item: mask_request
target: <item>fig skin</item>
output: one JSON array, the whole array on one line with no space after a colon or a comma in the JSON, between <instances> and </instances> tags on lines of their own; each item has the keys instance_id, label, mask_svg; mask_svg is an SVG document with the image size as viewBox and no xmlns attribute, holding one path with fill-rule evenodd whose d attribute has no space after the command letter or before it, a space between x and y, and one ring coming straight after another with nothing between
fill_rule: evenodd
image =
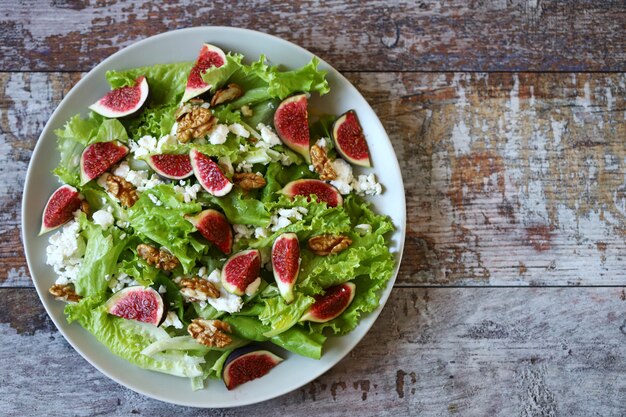
<instances>
[{"instance_id":1,"label":"fig skin","mask_svg":"<svg viewBox=\"0 0 626 417\"><path fill-rule=\"evenodd\" d=\"M193 173L202 187L211 194L217 197L223 196L227 194L232 190L233 184L223 173L219 165L206 155L195 149L192 149L190 153L191 164L193 168Z\"/></svg>"},{"instance_id":2,"label":"fig skin","mask_svg":"<svg viewBox=\"0 0 626 417\"><path fill-rule=\"evenodd\" d=\"M254 344L234 350L228 357L224 365L222 373L222 378L227 389L231 390L242 384L264 376L280 363L283 359L269 351L264 349Z\"/></svg>"},{"instance_id":3,"label":"fig skin","mask_svg":"<svg viewBox=\"0 0 626 417\"><path fill-rule=\"evenodd\" d=\"M88 108L101 116L108 118L128 118L136 115L143 110L148 101L149 93L149 87L148 82L145 76L140 76L135 81L135 85L122 87L112 90L95 103ZM136 96L137 101L134 103L126 103L127 108L116 108L112 105L120 105L122 100L129 100L128 94Z\"/></svg>"},{"instance_id":4,"label":"fig skin","mask_svg":"<svg viewBox=\"0 0 626 417\"><path fill-rule=\"evenodd\" d=\"M277 286L281 295L287 304L293 303L294 297L293 290L299 274L301 260L300 255L300 248L298 238L295 233L284 233L276 238L272 247L272 267ZM290 276L284 276L280 273L290 274ZM287 249L288 253L283 252Z\"/></svg>"},{"instance_id":5,"label":"fig skin","mask_svg":"<svg viewBox=\"0 0 626 417\"><path fill-rule=\"evenodd\" d=\"M77 189L69 185L63 185L56 190L49 198L42 214L42 220L39 235L44 234L61 226L71 220L74 212L80 208L82 201L79 193Z\"/></svg>"},{"instance_id":6,"label":"fig skin","mask_svg":"<svg viewBox=\"0 0 626 417\"><path fill-rule=\"evenodd\" d=\"M257 290L261 280L259 276L261 264L261 257L260 252L256 249L244 250L233 255L227 260L222 269L221 280L223 287L229 292L236 295L241 296L245 294L251 295ZM233 265L233 263L239 261L239 257L247 257L252 255L250 262L245 267L247 268L243 271L234 271L242 274L239 276L229 276L230 269ZM240 282L233 282L233 280L239 280L244 279L245 286Z\"/></svg>"},{"instance_id":7,"label":"fig skin","mask_svg":"<svg viewBox=\"0 0 626 417\"><path fill-rule=\"evenodd\" d=\"M318 201L326 202L329 207L335 207L343 204L343 198L337 189L333 186L323 181L314 179L302 179L289 182L280 192L292 198L299 195L308 197L313 194L317 197Z\"/></svg>"},{"instance_id":8,"label":"fig skin","mask_svg":"<svg viewBox=\"0 0 626 417\"><path fill-rule=\"evenodd\" d=\"M210 209L206 209L193 216L188 215L184 217L196 227L202 236L218 248L223 253L227 255L232 252L233 240L233 233L231 225L223 214L216 210Z\"/></svg>"},{"instance_id":9,"label":"fig skin","mask_svg":"<svg viewBox=\"0 0 626 417\"><path fill-rule=\"evenodd\" d=\"M150 287L132 286L123 289L112 295L104 305L108 313L122 318L139 321L157 326L161 323L164 318L166 313L165 304L160 294L154 289ZM139 304L131 305L131 314L138 313L140 317L133 317L123 316L124 312L117 309L124 306L124 302L129 300L139 302ZM155 307L157 311L144 311L148 303L138 300L142 297L152 297L156 303L156 306L149 305L149 307Z\"/></svg>"},{"instance_id":10,"label":"fig skin","mask_svg":"<svg viewBox=\"0 0 626 417\"><path fill-rule=\"evenodd\" d=\"M350 110L343 114L333 123L332 129L332 138L338 153L347 161L355 165L366 167L372 167L371 159L368 145L359 120L354 110ZM343 134L343 138L339 137Z\"/></svg>"},{"instance_id":11,"label":"fig skin","mask_svg":"<svg viewBox=\"0 0 626 417\"><path fill-rule=\"evenodd\" d=\"M310 133L308 123L308 99L306 94L299 94L287 98L282 101L277 108L274 114L274 126L279 137L286 146L303 156L308 163L310 163Z\"/></svg>"},{"instance_id":12,"label":"fig skin","mask_svg":"<svg viewBox=\"0 0 626 417\"><path fill-rule=\"evenodd\" d=\"M151 155L147 161L148 165L161 177L166 179L177 180L185 179L193 175L193 169L189 155L165 154ZM173 164L180 173L177 175L168 170Z\"/></svg>"},{"instance_id":13,"label":"fig skin","mask_svg":"<svg viewBox=\"0 0 626 417\"><path fill-rule=\"evenodd\" d=\"M128 154L129 150L125 145L117 141L112 141L108 142L96 142L86 147L81 154L80 165L80 171L81 185L84 185L101 175L108 170L115 164L121 160Z\"/></svg>"},{"instance_id":14,"label":"fig skin","mask_svg":"<svg viewBox=\"0 0 626 417\"><path fill-rule=\"evenodd\" d=\"M346 310L353 300L357 286L351 282L347 282L327 289L323 295L315 296L316 301L309 308L301 318L300 321L309 321L319 323L325 323L338 317Z\"/></svg>"},{"instance_id":15,"label":"fig skin","mask_svg":"<svg viewBox=\"0 0 626 417\"><path fill-rule=\"evenodd\" d=\"M220 67L226 64L226 56L222 49L216 46L206 43L205 43L200 50L194 66L191 70L186 84L186 88L182 100L182 104L193 98L201 95L210 90L213 86L205 83L202 79L202 74L212 67Z\"/></svg>"}]
</instances>

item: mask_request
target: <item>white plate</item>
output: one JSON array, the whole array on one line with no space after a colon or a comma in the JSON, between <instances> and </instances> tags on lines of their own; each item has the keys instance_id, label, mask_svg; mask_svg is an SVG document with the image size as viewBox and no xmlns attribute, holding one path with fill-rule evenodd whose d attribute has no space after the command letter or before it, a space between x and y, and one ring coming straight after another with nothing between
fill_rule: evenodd
<instances>
[{"instance_id":1,"label":"white plate","mask_svg":"<svg viewBox=\"0 0 626 417\"><path fill-rule=\"evenodd\" d=\"M207 389L193 392L189 380L141 369L112 354L77 324L68 325L63 314L63 303L54 300L46 291L54 282L53 270L45 264L48 235L38 237L41 213L48 197L59 184L50 171L59 163L54 130L62 127L69 118L77 113L87 114L87 107L110 90L104 76L107 70L130 68L155 64L194 60L202 43L207 42L218 45L225 50L243 53L247 60L254 60L264 53L272 63L292 68L301 66L309 62L313 55L304 49L284 40L255 31L225 27L199 27L165 33L143 40L116 53L102 62L86 75L62 101L46 125L35 147L26 177L22 210L22 232L27 262L40 298L48 313L63 336L87 361L110 378L135 391L166 402L195 407L228 407L246 405L274 398L298 388L324 373L347 355L364 336L378 316L390 293L397 274L404 242L406 218L404 186L396 156L386 133L375 113L358 91L341 75L326 63L321 61L320 67L327 70L331 93L321 98L313 97L311 106L337 115L351 108L356 110L366 134L373 159L374 171L384 187L384 194L372 199L378 212L389 215L397 229L392 236L392 249L396 258L396 266L393 277L382 295L380 308L365 317L354 331L343 337L329 338L320 361L286 353L287 360L271 371L267 376L243 385L232 391L227 391L221 381L209 380Z\"/></svg>"}]
</instances>

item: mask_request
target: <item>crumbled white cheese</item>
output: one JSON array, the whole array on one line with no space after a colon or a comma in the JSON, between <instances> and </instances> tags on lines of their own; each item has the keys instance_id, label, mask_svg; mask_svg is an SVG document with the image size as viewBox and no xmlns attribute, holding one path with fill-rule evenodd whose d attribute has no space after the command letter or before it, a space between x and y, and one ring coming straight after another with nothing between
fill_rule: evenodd
<instances>
[{"instance_id":1,"label":"crumbled white cheese","mask_svg":"<svg viewBox=\"0 0 626 417\"><path fill-rule=\"evenodd\" d=\"M116 226L122 229L125 229L129 227L130 225L131 224L127 221L118 220L115 224L116 224Z\"/></svg>"},{"instance_id":2,"label":"crumbled white cheese","mask_svg":"<svg viewBox=\"0 0 626 417\"><path fill-rule=\"evenodd\" d=\"M166 287L164 285L160 285L158 289L158 292L161 294L165 294L167 291Z\"/></svg>"},{"instance_id":3,"label":"crumbled white cheese","mask_svg":"<svg viewBox=\"0 0 626 417\"><path fill-rule=\"evenodd\" d=\"M349 194L352 190L353 175L352 168L347 162L340 158L338 158L331 162L337 176L334 180L331 181L331 184L337 188L340 193L344 195Z\"/></svg>"},{"instance_id":4,"label":"crumbled white cheese","mask_svg":"<svg viewBox=\"0 0 626 417\"><path fill-rule=\"evenodd\" d=\"M229 131L234 134L240 137L247 138L250 136L250 132L242 125L238 123L235 123L228 126Z\"/></svg>"},{"instance_id":5,"label":"crumbled white cheese","mask_svg":"<svg viewBox=\"0 0 626 417\"><path fill-rule=\"evenodd\" d=\"M173 327L176 329L181 329L184 327L183 324L178 317L178 316L175 312L171 311L169 311L166 316L166 317L160 327L165 328L169 327Z\"/></svg>"},{"instance_id":6,"label":"crumbled white cheese","mask_svg":"<svg viewBox=\"0 0 626 417\"><path fill-rule=\"evenodd\" d=\"M315 167L313 165L309 165L308 167L309 171L314 172L315 172Z\"/></svg>"},{"instance_id":7,"label":"crumbled white cheese","mask_svg":"<svg viewBox=\"0 0 626 417\"><path fill-rule=\"evenodd\" d=\"M150 199L157 207L162 206L163 203L158 199L158 197L153 194L148 194L148 195Z\"/></svg>"},{"instance_id":8,"label":"crumbled white cheese","mask_svg":"<svg viewBox=\"0 0 626 417\"><path fill-rule=\"evenodd\" d=\"M356 224L358 225L354 226L354 230L361 235L364 235L371 232L372 230L372 226L369 224Z\"/></svg>"},{"instance_id":9,"label":"crumbled white cheese","mask_svg":"<svg viewBox=\"0 0 626 417\"><path fill-rule=\"evenodd\" d=\"M327 145L327 138L322 137L316 141L316 145L321 148L323 148L325 149Z\"/></svg>"},{"instance_id":10,"label":"crumbled white cheese","mask_svg":"<svg viewBox=\"0 0 626 417\"><path fill-rule=\"evenodd\" d=\"M254 233L254 229L246 225L240 224L233 224L232 226L235 234L234 235L234 240L237 241L243 238L247 239L251 237Z\"/></svg>"},{"instance_id":11,"label":"crumbled white cheese","mask_svg":"<svg viewBox=\"0 0 626 417\"><path fill-rule=\"evenodd\" d=\"M49 244L46 249L47 257L46 263L54 268L57 278L56 283L62 285L70 283L75 281L81 266L85 250L85 242L80 233L80 225L77 221L73 220L68 223L59 231L53 234L49 239Z\"/></svg>"},{"instance_id":12,"label":"crumbled white cheese","mask_svg":"<svg viewBox=\"0 0 626 417\"><path fill-rule=\"evenodd\" d=\"M206 267L203 272L202 267L198 275L214 284L214 286L220 290L220 294L219 298L210 298L206 301L217 310L232 313L240 311L243 305L241 297L228 292L223 287L220 280L221 275L220 270L216 269L207 276L206 275Z\"/></svg>"},{"instance_id":13,"label":"crumbled white cheese","mask_svg":"<svg viewBox=\"0 0 626 417\"><path fill-rule=\"evenodd\" d=\"M157 153L164 153L164 152L168 146L174 146L178 144L178 142L175 134L169 134L160 138L158 141L156 149Z\"/></svg>"},{"instance_id":14,"label":"crumbled white cheese","mask_svg":"<svg viewBox=\"0 0 626 417\"><path fill-rule=\"evenodd\" d=\"M270 126L265 125L261 123L257 124L257 128L260 132L262 141L258 141L257 144L258 147L271 147L276 145L280 145L283 143Z\"/></svg>"},{"instance_id":15,"label":"crumbled white cheese","mask_svg":"<svg viewBox=\"0 0 626 417\"><path fill-rule=\"evenodd\" d=\"M93 213L92 218L94 223L100 225L103 229L107 229L114 224L115 220L111 212L111 208L107 206L107 209L101 209Z\"/></svg>"},{"instance_id":16,"label":"crumbled white cheese","mask_svg":"<svg viewBox=\"0 0 626 417\"><path fill-rule=\"evenodd\" d=\"M113 174L121 177L136 187L137 191L141 192L154 187L157 185L164 183L155 173L149 176L149 172L144 170L139 170L137 171L130 169L127 161L123 161L113 170ZM98 178L98 185L106 189L106 174L105 174Z\"/></svg>"},{"instance_id":17,"label":"crumbled white cheese","mask_svg":"<svg viewBox=\"0 0 626 417\"><path fill-rule=\"evenodd\" d=\"M374 173L367 175L360 175L353 181L352 185L356 194L363 196L366 195L377 195L382 193L382 186L377 181Z\"/></svg>"},{"instance_id":18,"label":"crumbled white cheese","mask_svg":"<svg viewBox=\"0 0 626 417\"><path fill-rule=\"evenodd\" d=\"M181 186L176 185L173 187L175 192L183 196L184 203L189 203L196 200L198 192L202 191L201 190L201 186L199 184L195 184L191 186L187 185Z\"/></svg>"},{"instance_id":19,"label":"crumbled white cheese","mask_svg":"<svg viewBox=\"0 0 626 417\"><path fill-rule=\"evenodd\" d=\"M248 173L251 172L252 168L253 165L245 160L243 161L237 165L236 170L238 172L244 172Z\"/></svg>"},{"instance_id":20,"label":"crumbled white cheese","mask_svg":"<svg viewBox=\"0 0 626 417\"><path fill-rule=\"evenodd\" d=\"M130 276L124 273L120 273L118 276L110 278L108 284L109 288L115 293L119 291L128 286L134 286L140 284Z\"/></svg>"},{"instance_id":21,"label":"crumbled white cheese","mask_svg":"<svg viewBox=\"0 0 626 417\"><path fill-rule=\"evenodd\" d=\"M125 178L125 179L133 185L138 189L144 185L148 180L148 171L138 171L130 170Z\"/></svg>"},{"instance_id":22,"label":"crumbled white cheese","mask_svg":"<svg viewBox=\"0 0 626 417\"><path fill-rule=\"evenodd\" d=\"M228 133L229 133L229 127L223 124L218 124L212 128L212 129L209 133L209 142L214 145L222 144L226 142Z\"/></svg>"},{"instance_id":23,"label":"crumbled white cheese","mask_svg":"<svg viewBox=\"0 0 626 417\"><path fill-rule=\"evenodd\" d=\"M254 230L254 234L255 238L262 238L267 237L269 232L268 228L258 227L257 226Z\"/></svg>"},{"instance_id":24,"label":"crumbled white cheese","mask_svg":"<svg viewBox=\"0 0 626 417\"><path fill-rule=\"evenodd\" d=\"M158 140L154 137L149 135L145 135L136 141L129 140L130 150L133 153L135 158L140 159L149 155L157 152L157 148Z\"/></svg>"},{"instance_id":25,"label":"crumbled white cheese","mask_svg":"<svg viewBox=\"0 0 626 417\"><path fill-rule=\"evenodd\" d=\"M295 222L303 219L303 215L305 215L308 213L308 209L304 207L292 207L294 208L286 209L282 208L277 211L277 214L272 215L271 219L270 230L272 231L276 231L286 227Z\"/></svg>"}]
</instances>

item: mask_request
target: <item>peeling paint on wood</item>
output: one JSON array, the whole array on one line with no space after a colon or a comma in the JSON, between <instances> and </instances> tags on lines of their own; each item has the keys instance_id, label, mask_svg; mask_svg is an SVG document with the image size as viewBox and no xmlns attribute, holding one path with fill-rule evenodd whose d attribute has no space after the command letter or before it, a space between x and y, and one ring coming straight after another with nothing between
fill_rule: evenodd
<instances>
[{"instance_id":1,"label":"peeling paint on wood","mask_svg":"<svg viewBox=\"0 0 626 417\"><path fill-rule=\"evenodd\" d=\"M327 373L299 390L262 404L230 410L214 410L209 414L239 416L307 415L314 409L316 415L327 416L344 414L370 416L398 416L405 415L438 416L454 413L464 416L622 416L626 410L623 400L626 393L626 329L626 314L623 288L516 288L416 289L402 288L393 291L389 303L370 332L348 357ZM80 358L50 324L33 289L0 289L0 304L5 305L21 304L31 306L20 315L9 315L0 311L0 361L11 366L0 366L0 415L21 417L27 409L32 416L51 415L49 410L67 410L66 405L72 403L72 415L129 415L135 411L143 415L197 415L198 410L165 404L133 393L105 377ZM47 389L26 389L38 385ZM68 377L68 366L73 376Z\"/></svg>"},{"instance_id":2,"label":"peeling paint on wood","mask_svg":"<svg viewBox=\"0 0 626 417\"><path fill-rule=\"evenodd\" d=\"M626 276L622 255L626 249L626 149L623 142L626 135L626 77L622 74L480 74L352 73L348 75L379 114L393 142L405 180L409 221L405 256L397 285L443 284L470 285L585 285L624 284ZM80 74L76 73L0 73L0 145L5 151L0 154L0 174L9 179L0 190L0 229L5 243L0 251L0 286L30 286L19 235L19 201L30 152L48 116Z\"/></svg>"},{"instance_id":3,"label":"peeling paint on wood","mask_svg":"<svg viewBox=\"0 0 626 417\"><path fill-rule=\"evenodd\" d=\"M464 71L471 70L494 71L623 71L626 61L626 39L623 35L626 11L620 1L603 2L543 0L475 1L396 1L323 2L310 0L297 2L255 1L245 5L224 0L202 3L187 1L166 2L138 1L65 1L39 2L10 0L4 2L0 19L0 71L86 71L121 48L152 35L180 28L207 25L244 27L276 35L305 47L344 71Z\"/></svg>"}]
</instances>

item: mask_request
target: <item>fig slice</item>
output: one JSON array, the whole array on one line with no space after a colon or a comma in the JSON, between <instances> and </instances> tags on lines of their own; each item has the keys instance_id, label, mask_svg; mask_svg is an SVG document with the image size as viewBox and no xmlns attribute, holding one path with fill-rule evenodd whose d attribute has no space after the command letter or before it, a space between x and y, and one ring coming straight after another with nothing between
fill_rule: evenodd
<instances>
[{"instance_id":1,"label":"fig slice","mask_svg":"<svg viewBox=\"0 0 626 417\"><path fill-rule=\"evenodd\" d=\"M256 249L250 249L238 253L232 256L227 260L222 269L221 278L222 285L227 291L236 295L241 296L245 294L250 295L254 294L262 281L259 276L261 264L261 257L260 252Z\"/></svg>"},{"instance_id":2,"label":"fig slice","mask_svg":"<svg viewBox=\"0 0 626 417\"><path fill-rule=\"evenodd\" d=\"M343 204L343 198L337 189L333 186L323 181L314 179L302 179L293 181L285 185L285 186L280 192L292 198L296 196L306 196L308 197L307 201L310 201L310 195L314 195L317 197L317 201L326 202L329 207L335 207Z\"/></svg>"},{"instance_id":3,"label":"fig slice","mask_svg":"<svg viewBox=\"0 0 626 417\"><path fill-rule=\"evenodd\" d=\"M47 202L42 215L42 223L39 235L46 233L59 227L73 218L73 213L81 207L81 200L80 195L77 189L69 185L63 185L53 192Z\"/></svg>"},{"instance_id":4,"label":"fig slice","mask_svg":"<svg viewBox=\"0 0 626 417\"><path fill-rule=\"evenodd\" d=\"M280 138L286 146L303 156L310 163L310 154L309 149L310 135L308 121L308 101L306 93L289 97L282 101L274 113L274 126Z\"/></svg>"},{"instance_id":5,"label":"fig slice","mask_svg":"<svg viewBox=\"0 0 626 417\"><path fill-rule=\"evenodd\" d=\"M277 286L281 295L288 304L294 300L294 296L293 289L297 280L300 267L300 250L298 238L295 233L284 233L276 238L272 247L271 255L273 271Z\"/></svg>"},{"instance_id":6,"label":"fig slice","mask_svg":"<svg viewBox=\"0 0 626 417\"><path fill-rule=\"evenodd\" d=\"M86 147L82 153L80 162L81 176L81 185L85 184L101 175L127 155L129 151L126 146L116 141L110 141L108 142L96 142Z\"/></svg>"},{"instance_id":7,"label":"fig slice","mask_svg":"<svg viewBox=\"0 0 626 417\"><path fill-rule=\"evenodd\" d=\"M233 238L233 232L230 224L222 213L216 210L208 209L191 216L188 215L184 217L196 227L203 237L213 244L224 254L229 254L232 252Z\"/></svg>"},{"instance_id":8,"label":"fig slice","mask_svg":"<svg viewBox=\"0 0 626 417\"><path fill-rule=\"evenodd\" d=\"M182 100L183 103L206 92L213 87L203 81L202 76L210 67L222 67L226 61L226 55L220 48L210 44L205 43L200 50L199 54L194 66L191 70L188 78L185 91Z\"/></svg>"},{"instance_id":9,"label":"fig slice","mask_svg":"<svg viewBox=\"0 0 626 417\"><path fill-rule=\"evenodd\" d=\"M355 284L351 282L347 282L327 289L323 295L318 295L314 296L316 301L309 308L301 318L300 321L308 321L322 323L327 322L341 315L351 303L354 297L356 288Z\"/></svg>"},{"instance_id":10,"label":"fig slice","mask_svg":"<svg viewBox=\"0 0 626 417\"><path fill-rule=\"evenodd\" d=\"M160 324L164 316L164 305L162 297L157 291L150 287L134 286L130 286L119 291L109 298L109 300L105 303L105 307L108 313L123 318L148 323L156 326Z\"/></svg>"},{"instance_id":11,"label":"fig slice","mask_svg":"<svg viewBox=\"0 0 626 417\"><path fill-rule=\"evenodd\" d=\"M110 92L88 108L93 111L107 118L120 118L134 114L143 108L149 94L149 88L147 80L145 76L140 76L135 81L134 86L126 86L111 90Z\"/></svg>"},{"instance_id":12,"label":"fig slice","mask_svg":"<svg viewBox=\"0 0 626 417\"><path fill-rule=\"evenodd\" d=\"M220 169L219 165L208 156L193 148L190 153L191 164L193 169L194 174L203 188L212 195L219 197L228 194L231 190L233 185Z\"/></svg>"},{"instance_id":13,"label":"fig slice","mask_svg":"<svg viewBox=\"0 0 626 417\"><path fill-rule=\"evenodd\" d=\"M174 180L181 180L190 177L193 173L193 169L190 158L188 154L157 154L149 157L147 161L148 165L161 177Z\"/></svg>"},{"instance_id":14,"label":"fig slice","mask_svg":"<svg viewBox=\"0 0 626 417\"><path fill-rule=\"evenodd\" d=\"M354 110L349 110L338 118L333 124L332 129L332 136L337 150L344 159L353 164L365 167L371 167L371 160L368 145L358 118Z\"/></svg>"},{"instance_id":15,"label":"fig slice","mask_svg":"<svg viewBox=\"0 0 626 417\"><path fill-rule=\"evenodd\" d=\"M261 377L265 375L278 364L284 360L268 350L261 349L257 346L252 345L234 350L228 357L225 363L222 373L223 380L228 390L231 390L242 384Z\"/></svg>"}]
</instances>

